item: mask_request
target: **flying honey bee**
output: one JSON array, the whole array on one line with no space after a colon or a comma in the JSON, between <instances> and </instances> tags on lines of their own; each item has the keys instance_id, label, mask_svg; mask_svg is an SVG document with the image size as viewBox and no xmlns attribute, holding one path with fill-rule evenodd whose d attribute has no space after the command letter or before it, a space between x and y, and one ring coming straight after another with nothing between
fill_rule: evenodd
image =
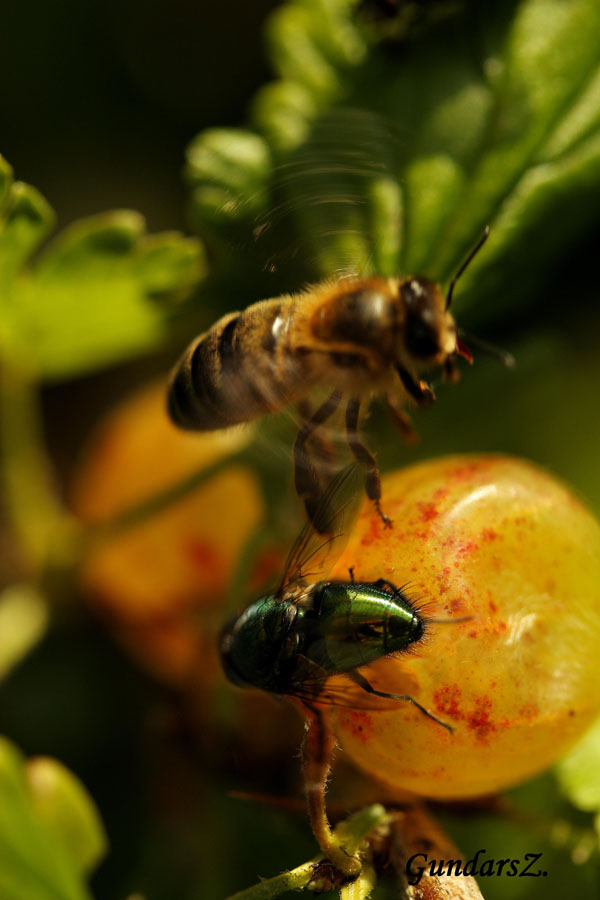
<instances>
[{"instance_id":1,"label":"flying honey bee","mask_svg":"<svg viewBox=\"0 0 600 900\"><path fill-rule=\"evenodd\" d=\"M419 377L424 371L441 366L446 380L457 381L456 355L472 360L470 352L462 341L450 308L455 284L489 235L488 227L456 273L445 296L439 285L421 276L399 277L350 277L313 286L302 293L257 302L241 312L228 313L190 344L172 372L168 393L168 411L173 422L181 428L204 431L230 427L277 411L292 402L299 402L302 421L294 446L295 485L311 520L322 493L321 479L307 452L306 444L344 401L347 443L356 460L365 466L365 489L386 525L392 525L380 508L381 487L377 461L358 436L360 406L378 395L384 395L390 413L407 440L414 434L404 406L408 400L419 406L429 405L436 397L431 387ZM318 388L326 388L332 393L314 412L307 407L306 398Z\"/></svg>"}]
</instances>

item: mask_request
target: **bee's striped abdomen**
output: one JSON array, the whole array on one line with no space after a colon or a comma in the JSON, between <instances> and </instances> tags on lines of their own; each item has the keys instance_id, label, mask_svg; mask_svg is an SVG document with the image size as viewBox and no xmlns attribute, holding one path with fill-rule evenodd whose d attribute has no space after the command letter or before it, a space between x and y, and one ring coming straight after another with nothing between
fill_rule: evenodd
<instances>
[{"instance_id":1,"label":"bee's striped abdomen","mask_svg":"<svg viewBox=\"0 0 600 900\"><path fill-rule=\"evenodd\" d=\"M287 298L256 303L243 312L229 314L220 319L209 331L195 339L184 352L172 375L168 395L168 412L175 424L182 428L197 430L215 430L248 421L281 407L289 400L287 386L289 371L284 354L278 353L287 318L294 306Z\"/></svg>"}]
</instances>

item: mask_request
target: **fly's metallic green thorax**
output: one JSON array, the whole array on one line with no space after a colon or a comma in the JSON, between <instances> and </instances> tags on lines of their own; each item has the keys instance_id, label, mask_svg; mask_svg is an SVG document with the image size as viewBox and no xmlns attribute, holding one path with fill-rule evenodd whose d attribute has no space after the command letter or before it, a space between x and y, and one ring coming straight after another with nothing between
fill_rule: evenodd
<instances>
[{"instance_id":1,"label":"fly's metallic green thorax","mask_svg":"<svg viewBox=\"0 0 600 900\"><path fill-rule=\"evenodd\" d=\"M384 587L384 583L325 582L315 586L311 593L311 608L306 611L301 624L306 655L330 674L344 673L405 649L424 635L424 624L408 598L397 588L392 592Z\"/></svg>"},{"instance_id":2,"label":"fly's metallic green thorax","mask_svg":"<svg viewBox=\"0 0 600 900\"><path fill-rule=\"evenodd\" d=\"M225 630L221 643L223 665L228 678L238 684L256 687L272 693L317 696L328 678L337 674L349 673L380 658L405 649L424 635L424 623L409 600L400 590L384 582L352 582L330 581L312 585L293 600L275 596L263 598L251 606Z\"/></svg>"}]
</instances>

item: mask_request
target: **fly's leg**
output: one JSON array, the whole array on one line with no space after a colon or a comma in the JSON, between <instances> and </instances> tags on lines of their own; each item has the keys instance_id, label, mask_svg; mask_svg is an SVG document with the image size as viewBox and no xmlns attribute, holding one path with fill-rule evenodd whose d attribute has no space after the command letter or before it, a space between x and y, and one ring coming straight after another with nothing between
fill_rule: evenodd
<instances>
[{"instance_id":1,"label":"fly's leg","mask_svg":"<svg viewBox=\"0 0 600 900\"><path fill-rule=\"evenodd\" d=\"M294 445L294 475L296 492L304 503L309 520L314 524L314 516L323 492L321 481L318 472L310 458L306 446L307 442L316 430L333 415L341 400L341 395L340 391L334 391L330 396L303 425L298 432Z\"/></svg>"},{"instance_id":2,"label":"fly's leg","mask_svg":"<svg viewBox=\"0 0 600 900\"><path fill-rule=\"evenodd\" d=\"M381 481L378 467L375 458L358 437L358 423L360 407L360 400L356 398L350 398L346 410L346 428L348 444L355 458L366 467L365 488L368 498L373 501L376 509L386 528L392 527L392 520L384 514L380 506L381 492Z\"/></svg>"},{"instance_id":3,"label":"fly's leg","mask_svg":"<svg viewBox=\"0 0 600 900\"><path fill-rule=\"evenodd\" d=\"M405 390L419 406L427 406L432 404L435 400L435 394L432 388L424 381L416 381L409 371L398 365L396 369Z\"/></svg>"},{"instance_id":4,"label":"fly's leg","mask_svg":"<svg viewBox=\"0 0 600 900\"><path fill-rule=\"evenodd\" d=\"M387 396L385 401L389 413L394 423L399 430L406 444L413 446L418 442L419 437L415 429L409 414L391 397Z\"/></svg>"},{"instance_id":5,"label":"fly's leg","mask_svg":"<svg viewBox=\"0 0 600 900\"><path fill-rule=\"evenodd\" d=\"M347 878L356 878L361 870L361 864L358 858L347 853L332 830L327 817L325 799L326 785L330 772L335 743L334 735L317 708L304 704L308 717L302 752L304 781L311 825L317 841L323 852L334 866Z\"/></svg>"},{"instance_id":6,"label":"fly's leg","mask_svg":"<svg viewBox=\"0 0 600 900\"><path fill-rule=\"evenodd\" d=\"M410 695L398 695L379 691L370 684L367 679L355 670L345 673L367 693L386 699L390 699L410 702L422 712L426 716L452 733L454 728L434 715Z\"/></svg>"}]
</instances>

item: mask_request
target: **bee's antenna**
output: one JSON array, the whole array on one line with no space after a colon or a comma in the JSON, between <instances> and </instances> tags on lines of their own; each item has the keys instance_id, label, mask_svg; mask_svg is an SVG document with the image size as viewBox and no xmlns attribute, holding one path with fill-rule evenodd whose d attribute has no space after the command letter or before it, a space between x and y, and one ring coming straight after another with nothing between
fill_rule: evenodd
<instances>
[{"instance_id":1,"label":"bee's antenna","mask_svg":"<svg viewBox=\"0 0 600 900\"><path fill-rule=\"evenodd\" d=\"M462 264L453 278L450 283L446 300L446 311L450 308L451 303L455 286L457 281L486 241L490 232L490 227L486 226L481 237Z\"/></svg>"},{"instance_id":2,"label":"bee's antenna","mask_svg":"<svg viewBox=\"0 0 600 900\"><path fill-rule=\"evenodd\" d=\"M458 329L457 333L460 339L464 338L469 345L496 359L508 368L514 368L516 364L515 357L509 352L495 346L481 339L466 332L462 329Z\"/></svg>"}]
</instances>

